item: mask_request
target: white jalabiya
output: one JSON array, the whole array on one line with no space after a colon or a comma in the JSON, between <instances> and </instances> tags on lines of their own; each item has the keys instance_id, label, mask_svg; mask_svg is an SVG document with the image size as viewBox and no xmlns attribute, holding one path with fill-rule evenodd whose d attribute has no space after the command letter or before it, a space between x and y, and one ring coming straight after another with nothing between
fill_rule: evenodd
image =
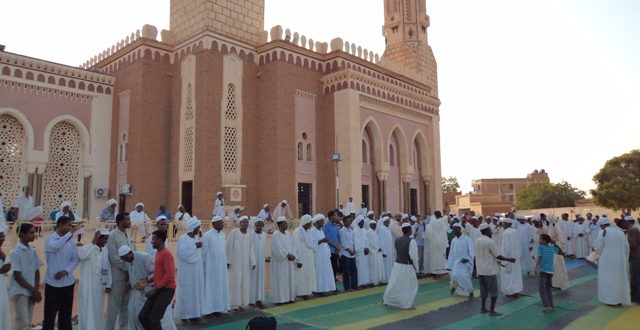
<instances>
[{"instance_id":1,"label":"white jalabiya","mask_svg":"<svg viewBox=\"0 0 640 330\"><path fill-rule=\"evenodd\" d=\"M144 237L148 237L152 232L151 224L150 221L151 221L147 214L143 211L140 212L136 210L132 210L129 215L132 225L134 225L137 231L137 236L140 238Z\"/></svg>"},{"instance_id":2,"label":"white jalabiya","mask_svg":"<svg viewBox=\"0 0 640 330\"><path fill-rule=\"evenodd\" d=\"M425 265L425 272L429 274L434 274L438 275L447 273L446 266L446 249L448 246L448 241L447 232L449 228L448 222L446 218L433 218L426 227L425 231L428 245L425 245L425 252L429 256L425 259L428 260L428 265Z\"/></svg>"},{"instance_id":3,"label":"white jalabiya","mask_svg":"<svg viewBox=\"0 0 640 330\"><path fill-rule=\"evenodd\" d=\"M472 243L476 243L474 242L482 235L479 229L479 228L476 227L468 223L467 223L464 228L463 233L470 238Z\"/></svg>"},{"instance_id":4,"label":"white jalabiya","mask_svg":"<svg viewBox=\"0 0 640 330\"><path fill-rule=\"evenodd\" d=\"M613 227L609 227L602 230L594 247L599 256L598 261L598 300L604 304L613 305L621 304L626 306L631 304L629 280L629 257L630 249L627 238L623 232L617 228Z\"/></svg>"},{"instance_id":5,"label":"white jalabiya","mask_svg":"<svg viewBox=\"0 0 640 330\"><path fill-rule=\"evenodd\" d=\"M191 238L188 234L184 234L179 239L176 250L177 258L177 280L175 312L175 317L181 319L187 319L198 318L205 314L204 307L204 276L203 263L201 249L196 247L197 241L195 237Z\"/></svg>"},{"instance_id":6,"label":"white jalabiya","mask_svg":"<svg viewBox=\"0 0 640 330\"><path fill-rule=\"evenodd\" d=\"M26 196L24 192L21 192L16 201L16 205L19 207L18 218L20 220L31 220L37 216L42 215L43 210L42 206L34 206L34 201L33 196Z\"/></svg>"},{"instance_id":7,"label":"white jalabiya","mask_svg":"<svg viewBox=\"0 0 640 330\"><path fill-rule=\"evenodd\" d=\"M310 236L313 244L318 245L316 250L314 256L316 285L317 287L316 292L322 293L327 292L331 292L336 290L335 279L333 273L331 262L331 250L327 242L319 244L317 243L326 237L322 229L318 230L316 227L312 227L310 231Z\"/></svg>"},{"instance_id":8,"label":"white jalabiya","mask_svg":"<svg viewBox=\"0 0 640 330\"><path fill-rule=\"evenodd\" d=\"M520 262L522 272L533 273L535 268L531 251L531 242L533 239L533 233L530 226L527 222L523 224L519 224L514 230L516 231L517 235L519 255L517 258Z\"/></svg>"},{"instance_id":9,"label":"white jalabiya","mask_svg":"<svg viewBox=\"0 0 640 330\"><path fill-rule=\"evenodd\" d=\"M315 263L314 255L317 248L317 243L314 245L309 232L300 226L293 231L293 239L297 253L298 261L303 264L301 268L295 268L295 280L296 296L306 296L311 294L317 290Z\"/></svg>"},{"instance_id":10,"label":"white jalabiya","mask_svg":"<svg viewBox=\"0 0 640 330\"><path fill-rule=\"evenodd\" d=\"M79 312L78 317L80 329L95 330L102 329L102 319L104 303L105 285L103 278L103 270L105 268L103 255L107 253L106 248L100 248L93 244L83 246L78 253L80 261L80 274L78 294L79 304L78 302Z\"/></svg>"},{"instance_id":11,"label":"white jalabiya","mask_svg":"<svg viewBox=\"0 0 640 330\"><path fill-rule=\"evenodd\" d=\"M557 225L558 226L560 227L565 235L567 244L565 252L566 255L573 255L575 254L574 249L574 239L573 235L574 231L574 224L575 223L570 220L560 220Z\"/></svg>"},{"instance_id":12,"label":"white jalabiya","mask_svg":"<svg viewBox=\"0 0 640 330\"><path fill-rule=\"evenodd\" d=\"M376 227L376 233L377 233L382 251L383 257L384 276L381 282L387 284L395 261L395 250L393 242L393 238L389 228L381 222L379 226Z\"/></svg>"},{"instance_id":13,"label":"white jalabiya","mask_svg":"<svg viewBox=\"0 0 640 330\"><path fill-rule=\"evenodd\" d=\"M416 241L412 239L409 246L409 255L412 265L402 264L395 262L391 274L389 281L384 293L383 300L384 305L394 306L402 308L409 308L413 306L418 289L418 283L416 274L416 270L418 267L418 254Z\"/></svg>"},{"instance_id":14,"label":"white jalabiya","mask_svg":"<svg viewBox=\"0 0 640 330\"><path fill-rule=\"evenodd\" d=\"M254 231L251 233L253 253L255 254L256 266L255 270L252 270L250 276L250 304L254 304L259 301L264 301L265 294L266 274L265 250L266 246L266 233L257 233Z\"/></svg>"},{"instance_id":15,"label":"white jalabiya","mask_svg":"<svg viewBox=\"0 0 640 330\"><path fill-rule=\"evenodd\" d=\"M523 284L522 273L520 263L520 257L518 245L518 235L514 228L508 228L503 233L502 238L501 255L506 258L514 258L517 260L513 263L508 263L503 267L501 268L500 275L500 285L502 292L506 295L512 295L523 291Z\"/></svg>"},{"instance_id":16,"label":"white jalabiya","mask_svg":"<svg viewBox=\"0 0 640 330\"><path fill-rule=\"evenodd\" d=\"M296 296L295 287L295 274L296 262L288 260L287 255L290 254L296 256L295 246L291 236L278 230L273 235L273 239L271 249L272 251L270 279L271 301L274 303L285 303L294 301Z\"/></svg>"},{"instance_id":17,"label":"white jalabiya","mask_svg":"<svg viewBox=\"0 0 640 330\"><path fill-rule=\"evenodd\" d=\"M227 269L226 237L224 232L212 229L203 235L202 240L202 251L204 266L204 277L206 280L204 283L204 306L203 308L204 314L210 314L216 312L227 312L230 308L229 283L229 273Z\"/></svg>"},{"instance_id":18,"label":"white jalabiya","mask_svg":"<svg viewBox=\"0 0 640 330\"><path fill-rule=\"evenodd\" d=\"M505 232L504 227L501 226L503 225L500 225L496 227L495 231L492 230L493 232L492 238L496 244L497 247L501 247L502 245L502 234Z\"/></svg>"},{"instance_id":19,"label":"white jalabiya","mask_svg":"<svg viewBox=\"0 0 640 330\"><path fill-rule=\"evenodd\" d=\"M368 228L367 233L368 245L370 253L369 254L368 259L369 279L371 284L377 285L385 280L385 274L384 263L381 246L378 236L374 230Z\"/></svg>"},{"instance_id":20,"label":"white jalabiya","mask_svg":"<svg viewBox=\"0 0 640 330\"><path fill-rule=\"evenodd\" d=\"M447 269L451 269L450 275L452 288L455 288L455 293L464 296L469 296L473 291L472 276L474 255L474 244L470 238L464 234L459 237L454 237L452 240L449 255L447 262ZM461 261L465 258L468 262L464 263Z\"/></svg>"},{"instance_id":21,"label":"white jalabiya","mask_svg":"<svg viewBox=\"0 0 640 330\"><path fill-rule=\"evenodd\" d=\"M557 288L564 290L568 289L569 285L568 272L566 267L565 260L564 256L555 253L554 258L554 275L552 278L552 287ZM553 241L555 241L558 246L564 252L566 248L567 244L566 236L562 230L558 225L551 224L547 229L547 233Z\"/></svg>"},{"instance_id":22,"label":"white jalabiya","mask_svg":"<svg viewBox=\"0 0 640 330\"><path fill-rule=\"evenodd\" d=\"M589 252L594 247L597 240L600 232L600 227L595 223L591 223L590 221L589 226L589 236L588 240Z\"/></svg>"},{"instance_id":23,"label":"white jalabiya","mask_svg":"<svg viewBox=\"0 0 640 330\"><path fill-rule=\"evenodd\" d=\"M219 216L224 218L226 215L226 211L224 205L224 199L217 198L214 203L214 207L212 211L212 215L215 216Z\"/></svg>"},{"instance_id":24,"label":"white jalabiya","mask_svg":"<svg viewBox=\"0 0 640 330\"><path fill-rule=\"evenodd\" d=\"M369 274L369 266L368 255L365 255L365 248L368 248L368 243L366 230L357 226L354 229L354 244L356 255L356 260L357 276L358 286L366 285L370 283Z\"/></svg>"},{"instance_id":25,"label":"white jalabiya","mask_svg":"<svg viewBox=\"0 0 640 330\"><path fill-rule=\"evenodd\" d=\"M256 265L255 255L253 251L253 243L249 233L242 233L239 228L235 228L228 234L226 246L227 262L229 265L229 299L230 305L234 308L240 306L245 306L249 304L250 300L250 274L252 270Z\"/></svg>"},{"instance_id":26,"label":"white jalabiya","mask_svg":"<svg viewBox=\"0 0 640 330\"><path fill-rule=\"evenodd\" d=\"M581 258L581 259L585 258L589 253L589 247L588 243L589 233L589 226L588 222L584 221L582 223L576 222L573 227L574 231L573 233L575 249L575 254L576 258ZM582 235L582 237L579 236Z\"/></svg>"},{"instance_id":27,"label":"white jalabiya","mask_svg":"<svg viewBox=\"0 0 640 330\"><path fill-rule=\"evenodd\" d=\"M184 230L186 227L186 223L188 223L191 219L190 213L186 212L183 213L179 211L175 214L174 220L175 218L176 223L175 224L178 228L180 230Z\"/></svg>"},{"instance_id":28,"label":"white jalabiya","mask_svg":"<svg viewBox=\"0 0 640 330\"><path fill-rule=\"evenodd\" d=\"M0 320L0 329L11 329L11 317L9 317L9 301L7 284L9 283L9 278L7 274L0 274L0 315L4 315ZM5 260L0 259L0 267L2 267L6 264L10 262L8 255ZM1 227L5 224L0 224ZM0 228L1 233L2 228Z\"/></svg>"},{"instance_id":29,"label":"white jalabiya","mask_svg":"<svg viewBox=\"0 0 640 330\"><path fill-rule=\"evenodd\" d=\"M389 229L391 232L392 236L394 240L402 236L401 224L394 219L390 219Z\"/></svg>"}]
</instances>

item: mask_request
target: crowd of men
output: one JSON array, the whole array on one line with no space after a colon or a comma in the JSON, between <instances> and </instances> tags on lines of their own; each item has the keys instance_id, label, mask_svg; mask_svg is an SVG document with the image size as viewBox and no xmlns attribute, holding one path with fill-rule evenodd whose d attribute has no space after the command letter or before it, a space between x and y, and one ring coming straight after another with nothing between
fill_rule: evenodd
<instances>
[{"instance_id":1,"label":"crowd of men","mask_svg":"<svg viewBox=\"0 0 640 330\"><path fill-rule=\"evenodd\" d=\"M222 193L218 193L213 207L210 231L201 232L202 222L180 207L174 218L162 207L156 215L155 230L141 202L131 213L116 213L117 202L110 200L99 218L113 230L99 229L89 245L77 244L72 238L82 232L82 225L74 221L68 203L61 207L54 232L45 242L46 269L44 295L40 290L40 269L43 264L30 244L36 236L34 225L26 223L18 227L20 242L8 256L0 250L0 274L11 273L9 292L0 287L0 313L8 314L9 296L14 303L16 329L31 329L33 305L44 300L44 329L53 329L56 318L59 329L71 329L76 267L80 267L78 321L81 329L113 329L175 329L174 317L186 324L198 323L202 317L244 312L248 307L264 308L268 267L270 302L277 305L338 293L337 283L341 280L344 292L386 284L383 304L404 309L413 309L419 277L449 275L452 294L474 298L473 277L479 278L482 313L498 317L495 307L499 292L516 299L523 290L523 275L540 275L540 293L546 312L553 312L552 287L563 290L570 288L565 258L588 259L598 264L598 298L607 305L627 305L640 302L640 233L637 222L629 214L613 222L605 216L577 215L574 221L566 213L560 217L542 214L529 218L513 213L483 217L473 214L443 216L439 210L424 218L405 214L375 213L364 205L356 211L351 199L345 208L330 210L326 214L304 215L293 232L288 231L292 217L286 200L279 203L273 213L265 204L257 216L242 215L238 206L227 214ZM175 257L165 248L172 233L168 233L169 220L186 232L178 240ZM133 226L146 245L145 252L138 251L128 231ZM109 296L106 321L101 319L105 293ZM225 219L232 220L235 226L228 234L223 231ZM10 320L4 317L0 329L10 328ZM0 226L0 248L7 227ZM273 235L269 248L266 235Z\"/></svg>"}]
</instances>

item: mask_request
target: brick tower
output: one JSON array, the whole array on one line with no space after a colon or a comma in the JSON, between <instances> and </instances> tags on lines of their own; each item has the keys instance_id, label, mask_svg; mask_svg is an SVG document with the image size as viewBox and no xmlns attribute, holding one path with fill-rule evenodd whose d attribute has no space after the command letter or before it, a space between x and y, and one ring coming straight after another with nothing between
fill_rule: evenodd
<instances>
[{"instance_id":1,"label":"brick tower","mask_svg":"<svg viewBox=\"0 0 640 330\"><path fill-rule=\"evenodd\" d=\"M430 24L429 17L426 12L426 0L384 0L385 22L383 32L386 42L386 48L381 61L381 65L430 86L432 95L437 96L437 65L431 48L428 43L427 30Z\"/></svg>"}]
</instances>

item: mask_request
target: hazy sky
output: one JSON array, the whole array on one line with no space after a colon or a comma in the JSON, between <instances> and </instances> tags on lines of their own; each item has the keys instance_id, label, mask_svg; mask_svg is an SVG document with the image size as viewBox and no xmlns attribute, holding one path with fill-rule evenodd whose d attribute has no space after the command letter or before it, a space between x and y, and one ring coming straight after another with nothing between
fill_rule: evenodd
<instances>
[{"instance_id":1,"label":"hazy sky","mask_svg":"<svg viewBox=\"0 0 640 330\"><path fill-rule=\"evenodd\" d=\"M593 188L592 177L609 158L640 147L640 0L427 0L427 9L430 16L429 41L434 50L438 64L441 107L442 175L458 177L464 191L470 190L470 181L475 178L522 177L535 169L546 169L554 183L564 179L583 190ZM91 0L13 0L2 3L3 17L0 21L0 41L8 51L76 66L147 23L167 30L169 25L169 0L111 0L106 2ZM265 29L278 24L320 41L328 41L337 36L381 54L385 48L381 28L383 21L383 0L266 0Z\"/></svg>"}]
</instances>

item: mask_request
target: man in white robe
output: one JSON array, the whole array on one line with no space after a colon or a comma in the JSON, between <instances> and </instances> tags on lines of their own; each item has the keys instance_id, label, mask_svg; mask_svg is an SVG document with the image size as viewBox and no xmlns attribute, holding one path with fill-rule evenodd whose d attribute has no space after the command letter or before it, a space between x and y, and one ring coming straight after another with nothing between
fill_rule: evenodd
<instances>
[{"instance_id":1,"label":"man in white robe","mask_svg":"<svg viewBox=\"0 0 640 330\"><path fill-rule=\"evenodd\" d=\"M446 250L449 244L447 234L449 227L448 220L442 216L440 211L435 211L430 223L426 226L425 231L428 243L425 247L425 253L428 264L425 264L425 273L435 275L436 277L447 273L446 266Z\"/></svg>"},{"instance_id":2,"label":"man in white robe","mask_svg":"<svg viewBox=\"0 0 640 330\"><path fill-rule=\"evenodd\" d=\"M18 220L33 220L36 216L41 216L43 211L42 206L34 206L34 201L33 197L31 193L31 187L25 186L22 191L19 195L16 201L16 205L18 206Z\"/></svg>"},{"instance_id":3,"label":"man in white robe","mask_svg":"<svg viewBox=\"0 0 640 330\"><path fill-rule=\"evenodd\" d=\"M598 300L604 304L614 306L622 305L627 306L631 305L631 302L628 267L630 249L628 241L623 231L615 227L611 227L611 223L608 218L604 217L597 222L602 230L594 246L595 251L599 255L598 262Z\"/></svg>"},{"instance_id":4,"label":"man in white robe","mask_svg":"<svg viewBox=\"0 0 640 330\"><path fill-rule=\"evenodd\" d=\"M285 217L288 221L288 219L292 219L293 217L292 213L287 201L283 200L278 205L275 209L273 213L273 218L278 219L281 217Z\"/></svg>"},{"instance_id":5,"label":"man in white robe","mask_svg":"<svg viewBox=\"0 0 640 330\"><path fill-rule=\"evenodd\" d=\"M324 219L325 219L323 214L317 214L312 218L313 226L310 231L310 237L313 244L317 245L314 255L316 286L316 293L320 294L324 294L336 291L335 280L331 263L331 251L328 242L330 241L326 237L323 231Z\"/></svg>"},{"instance_id":6,"label":"man in white robe","mask_svg":"<svg viewBox=\"0 0 640 330\"><path fill-rule=\"evenodd\" d=\"M105 264L105 260L104 256L107 252L105 246L109 236L108 230L103 229L96 232L91 244L83 246L78 253L80 261L80 274L78 294L79 300L78 306L79 310L78 318L80 329L95 330L102 329L103 325L103 319L104 295L110 291L111 283L106 283L103 275L109 267Z\"/></svg>"},{"instance_id":7,"label":"man in white robe","mask_svg":"<svg viewBox=\"0 0 640 330\"><path fill-rule=\"evenodd\" d=\"M569 284L568 273L565 262L565 256L558 254L554 254L554 275L552 278L552 287L558 289L565 290L569 288ZM558 223L558 218L552 215L548 217L550 224L547 229L547 233L556 244L563 252L567 245L566 236L562 230Z\"/></svg>"},{"instance_id":8,"label":"man in white robe","mask_svg":"<svg viewBox=\"0 0 640 330\"><path fill-rule=\"evenodd\" d=\"M274 304L278 305L295 301L296 294L295 289L295 267L299 268L303 266L298 260L295 249L295 245L290 234L287 233L287 220L283 215L277 219L278 230L273 234L272 251L270 279L271 300Z\"/></svg>"},{"instance_id":9,"label":"man in white robe","mask_svg":"<svg viewBox=\"0 0 640 330\"><path fill-rule=\"evenodd\" d=\"M588 222L589 229L588 246L588 250L591 252L599 235L600 229L600 228L597 224L598 219L593 217L591 213L587 213L587 218L586 222Z\"/></svg>"},{"instance_id":10,"label":"man in white robe","mask_svg":"<svg viewBox=\"0 0 640 330\"><path fill-rule=\"evenodd\" d=\"M202 255L202 242L198 241L197 237L201 224L194 216L186 225L187 233L181 236L178 242L176 250L177 258L177 291L175 309L175 317L180 319L185 323L189 322L193 323L197 323L204 314L204 275Z\"/></svg>"},{"instance_id":11,"label":"man in white robe","mask_svg":"<svg viewBox=\"0 0 640 330\"><path fill-rule=\"evenodd\" d=\"M354 244L356 255L356 262L358 287L362 288L370 284L369 273L369 261L368 261L370 252L368 247L367 230L364 226L364 217L357 216L355 222L353 237L354 237Z\"/></svg>"},{"instance_id":12,"label":"man in white robe","mask_svg":"<svg viewBox=\"0 0 640 330\"><path fill-rule=\"evenodd\" d=\"M151 224L151 220L148 216L144 210L144 203L138 202L135 206L135 210L131 211L129 215L132 224L135 228L137 232L137 237L140 237L143 241L150 235L152 231Z\"/></svg>"},{"instance_id":13,"label":"man in white robe","mask_svg":"<svg viewBox=\"0 0 640 330\"><path fill-rule=\"evenodd\" d=\"M519 256L515 258L519 260L521 266L521 270L529 274L533 274L535 266L533 260L532 254L531 247L534 242L533 232L531 227L532 226L525 222L525 217L519 214L515 216L518 223L516 228L514 229L517 233Z\"/></svg>"},{"instance_id":14,"label":"man in white robe","mask_svg":"<svg viewBox=\"0 0 640 330\"><path fill-rule=\"evenodd\" d=\"M452 240L446 268L451 270L450 276L451 278L451 292L463 296L473 297L473 286L471 278L472 278L474 254L474 248L472 240L467 236L462 234L462 227L459 223L453 224L453 232L455 236Z\"/></svg>"},{"instance_id":15,"label":"man in white robe","mask_svg":"<svg viewBox=\"0 0 640 330\"><path fill-rule=\"evenodd\" d=\"M570 221L568 213L561 214L562 220L557 224L562 230L566 237L566 250L564 250L566 257L572 257L575 255L574 248L574 236L573 238L574 230L574 222Z\"/></svg>"},{"instance_id":16,"label":"man in white robe","mask_svg":"<svg viewBox=\"0 0 640 330\"><path fill-rule=\"evenodd\" d=\"M180 204L174 218L175 220L174 228L173 237L175 237L178 230L185 230L186 226L186 224L190 221L191 217L191 215L186 211L185 207L181 204Z\"/></svg>"},{"instance_id":17,"label":"man in white robe","mask_svg":"<svg viewBox=\"0 0 640 330\"><path fill-rule=\"evenodd\" d=\"M356 214L356 210L355 206L353 202L353 197L349 197L345 208L347 213L344 215L349 214L354 215Z\"/></svg>"},{"instance_id":18,"label":"man in white robe","mask_svg":"<svg viewBox=\"0 0 640 330\"><path fill-rule=\"evenodd\" d=\"M406 223L401 226L403 236L395 240L394 245L397 252L396 260L393 267L389 281L384 293L383 300L383 305L394 306L406 310L414 309L413 304L418 291L418 285L416 271L418 263L417 243L411 238L412 232L410 224Z\"/></svg>"},{"instance_id":19,"label":"man in white robe","mask_svg":"<svg viewBox=\"0 0 640 330\"><path fill-rule=\"evenodd\" d=\"M502 236L502 245L500 251L500 253L503 257L515 259L515 262L506 264L500 271L500 286L503 293L509 297L517 297L523 289L523 285L522 272L520 264L520 253L517 232L512 228L513 220L510 218L505 218L503 222L503 226L505 230Z\"/></svg>"},{"instance_id":20,"label":"man in white robe","mask_svg":"<svg viewBox=\"0 0 640 330\"><path fill-rule=\"evenodd\" d=\"M204 263L204 278L206 279L204 283L204 303L203 310L205 315L212 314L219 316L223 313L226 313L230 308L229 283L229 273L227 269L226 235L223 230L224 226L224 221L222 217L218 216L213 216L212 223L213 228L202 236L202 255Z\"/></svg>"},{"instance_id":21,"label":"man in white robe","mask_svg":"<svg viewBox=\"0 0 640 330\"><path fill-rule=\"evenodd\" d=\"M224 218L225 218L226 214L225 204L223 194L222 192L217 192L216 195L216 199L214 202L214 206L212 211L212 215L214 216L218 216Z\"/></svg>"},{"instance_id":22,"label":"man in white robe","mask_svg":"<svg viewBox=\"0 0 640 330\"><path fill-rule=\"evenodd\" d=\"M250 298L249 302L250 306L259 308L261 309L265 307L263 303L265 296L266 272L266 257L265 253L266 245L266 235L263 231L264 225L264 220L258 217L251 219L253 222L253 230L251 233L253 252L255 256L256 264L255 269L251 271L250 278Z\"/></svg>"},{"instance_id":23,"label":"man in white robe","mask_svg":"<svg viewBox=\"0 0 640 330\"><path fill-rule=\"evenodd\" d=\"M270 210L270 205L268 204L264 204L263 207L258 214L257 217L263 220L263 231L267 234L271 234L275 231L277 227L275 222L273 218L272 219L272 214Z\"/></svg>"},{"instance_id":24,"label":"man in white robe","mask_svg":"<svg viewBox=\"0 0 640 330\"><path fill-rule=\"evenodd\" d=\"M316 292L317 288L315 265L315 261L314 256L316 252L318 245L313 243L309 231L312 225L312 219L311 215L306 214L301 217L299 226L293 231L293 239L298 259L303 266L295 269L295 278L296 296L306 299L314 292Z\"/></svg>"},{"instance_id":25,"label":"man in white robe","mask_svg":"<svg viewBox=\"0 0 640 330\"><path fill-rule=\"evenodd\" d=\"M240 226L239 221L241 216L240 213L241 207L239 206L235 206L232 211L229 215L228 219L231 221L233 221L233 228L239 228Z\"/></svg>"},{"instance_id":26,"label":"man in white robe","mask_svg":"<svg viewBox=\"0 0 640 330\"><path fill-rule=\"evenodd\" d=\"M228 234L226 245L227 261L229 272L229 293L231 309L235 312L240 312L244 311L244 307L250 303L250 275L251 271L255 270L256 264L255 256L251 236L248 231L248 225L249 219L246 215L239 218L239 228L234 229Z\"/></svg>"},{"instance_id":27,"label":"man in white robe","mask_svg":"<svg viewBox=\"0 0 640 330\"><path fill-rule=\"evenodd\" d=\"M574 230L573 234L575 247L575 254L576 258L581 259L585 259L589 253L588 239L589 235L589 223L585 221L584 217L578 216L577 220L574 224Z\"/></svg>"},{"instance_id":28,"label":"man in white robe","mask_svg":"<svg viewBox=\"0 0 640 330\"><path fill-rule=\"evenodd\" d=\"M392 268L395 261L394 241L391 233L389 227L390 223L390 219L388 216L384 216L381 221L381 225L376 227L376 233L377 233L382 251L384 273L384 277L381 279L381 283L388 283Z\"/></svg>"},{"instance_id":29,"label":"man in white robe","mask_svg":"<svg viewBox=\"0 0 640 330\"><path fill-rule=\"evenodd\" d=\"M379 239L376 230L377 224L375 220L369 220L369 229L367 229L367 237L368 245L370 253L368 257L369 279L372 285L378 285L385 280L385 272L384 267L383 254Z\"/></svg>"}]
</instances>

